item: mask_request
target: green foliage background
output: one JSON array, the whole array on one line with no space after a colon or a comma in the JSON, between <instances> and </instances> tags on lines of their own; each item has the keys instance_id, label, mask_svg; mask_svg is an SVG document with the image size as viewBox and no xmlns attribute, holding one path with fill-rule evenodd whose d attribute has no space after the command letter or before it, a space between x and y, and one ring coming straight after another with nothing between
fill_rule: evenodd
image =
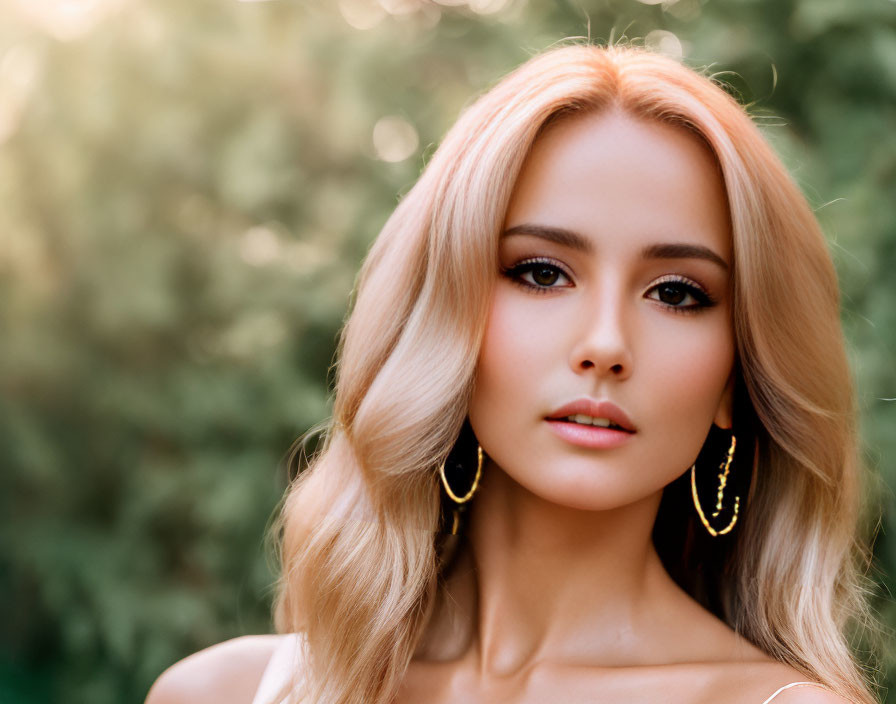
<instances>
[{"instance_id":1,"label":"green foliage background","mask_svg":"<svg viewBox=\"0 0 896 704\"><path fill-rule=\"evenodd\" d=\"M859 388L867 461L883 482L877 497L884 518L875 544L878 609L889 626L896 626L892 592L896 563L893 502L896 440L896 1L884 0L683 0L652 6L631 0L508 3L434 4L418 0L376 0L237 2L226 0L105 0L94 2L0 0L0 702L138 703L161 670L188 653L233 636L270 631L271 570L262 547L265 530L287 481L286 454L293 440L326 416L329 369L354 276L370 242L463 106L514 66L565 36L656 38L658 28L675 34L689 66L712 65L750 107L818 212L842 277L845 325ZM372 127L386 115L398 115L415 128L420 145L395 164L377 158ZM895 684L896 651L885 652L884 681Z\"/></svg>"}]
</instances>

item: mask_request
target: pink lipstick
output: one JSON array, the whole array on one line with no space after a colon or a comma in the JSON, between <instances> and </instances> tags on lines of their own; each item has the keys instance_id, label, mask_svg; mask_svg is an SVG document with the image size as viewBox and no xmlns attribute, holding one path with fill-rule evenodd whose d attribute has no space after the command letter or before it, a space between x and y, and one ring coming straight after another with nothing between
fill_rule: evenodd
<instances>
[{"instance_id":1,"label":"pink lipstick","mask_svg":"<svg viewBox=\"0 0 896 704\"><path fill-rule=\"evenodd\" d=\"M545 419L552 431L561 438L575 445L589 448L608 449L624 445L636 431L634 425L622 409L608 401L597 402L588 398L581 398L557 409Z\"/></svg>"}]
</instances>

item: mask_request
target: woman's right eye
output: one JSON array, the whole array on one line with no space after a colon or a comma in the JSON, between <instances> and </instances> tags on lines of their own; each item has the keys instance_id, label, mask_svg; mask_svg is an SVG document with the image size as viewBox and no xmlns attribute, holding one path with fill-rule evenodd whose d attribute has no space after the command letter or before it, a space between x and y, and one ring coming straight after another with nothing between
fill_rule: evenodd
<instances>
[{"instance_id":1,"label":"woman's right eye","mask_svg":"<svg viewBox=\"0 0 896 704\"><path fill-rule=\"evenodd\" d=\"M561 268L548 262L542 261L523 262L504 270L504 274L513 281L520 285L540 293L556 288L568 287L570 283L569 278ZM560 280L567 280L565 285L555 285Z\"/></svg>"}]
</instances>

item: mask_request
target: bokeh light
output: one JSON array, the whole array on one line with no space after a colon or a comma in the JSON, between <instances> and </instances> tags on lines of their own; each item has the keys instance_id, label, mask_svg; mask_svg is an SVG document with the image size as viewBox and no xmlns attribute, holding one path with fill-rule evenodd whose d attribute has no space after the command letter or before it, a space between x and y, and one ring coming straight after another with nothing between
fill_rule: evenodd
<instances>
[{"instance_id":1,"label":"bokeh light","mask_svg":"<svg viewBox=\"0 0 896 704\"><path fill-rule=\"evenodd\" d=\"M419 139L417 131L414 126L403 117L395 115L389 115L378 120L373 129L372 139L377 158L387 162L398 162L406 160L415 153L419 144Z\"/></svg>"},{"instance_id":2,"label":"bokeh light","mask_svg":"<svg viewBox=\"0 0 896 704\"><path fill-rule=\"evenodd\" d=\"M359 30L366 30L371 29L378 25L383 19L387 13L379 3L374 0L339 0L338 5L339 11L346 22L352 27Z\"/></svg>"},{"instance_id":3,"label":"bokeh light","mask_svg":"<svg viewBox=\"0 0 896 704\"><path fill-rule=\"evenodd\" d=\"M669 30L656 29L648 33L645 38L645 45L657 52L678 60L682 58L684 53L682 43L676 35Z\"/></svg>"}]
</instances>

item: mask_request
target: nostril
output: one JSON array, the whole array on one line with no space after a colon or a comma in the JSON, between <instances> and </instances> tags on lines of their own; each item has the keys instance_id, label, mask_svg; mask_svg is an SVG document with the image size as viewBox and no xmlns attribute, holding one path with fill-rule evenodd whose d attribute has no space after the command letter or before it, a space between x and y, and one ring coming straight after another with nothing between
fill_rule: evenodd
<instances>
[{"instance_id":1,"label":"nostril","mask_svg":"<svg viewBox=\"0 0 896 704\"><path fill-rule=\"evenodd\" d=\"M611 367L611 368L614 373L618 373L622 372L622 365L620 364L616 364Z\"/></svg>"}]
</instances>

